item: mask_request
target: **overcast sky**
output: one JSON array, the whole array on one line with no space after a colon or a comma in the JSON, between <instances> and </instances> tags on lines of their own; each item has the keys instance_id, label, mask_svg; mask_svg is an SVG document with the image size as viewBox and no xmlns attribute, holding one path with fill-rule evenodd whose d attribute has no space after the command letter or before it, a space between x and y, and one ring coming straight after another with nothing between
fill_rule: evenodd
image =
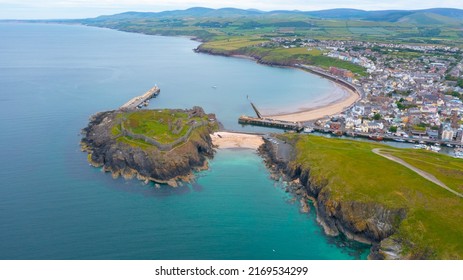
<instances>
[{"instance_id":1,"label":"overcast sky","mask_svg":"<svg viewBox=\"0 0 463 280\"><path fill-rule=\"evenodd\" d=\"M249 9L251 8L263 10L301 10L306 11L336 8L351 8L367 10L402 9L423 9L436 7L459 8L463 9L463 0L356 0L354 1L346 0L237 0L0 0L0 19L47 19L70 18L85 18L118 13L128 11L150 11L154 12L177 9L185 9L191 7L206 7L215 8L232 7Z\"/></svg>"}]
</instances>

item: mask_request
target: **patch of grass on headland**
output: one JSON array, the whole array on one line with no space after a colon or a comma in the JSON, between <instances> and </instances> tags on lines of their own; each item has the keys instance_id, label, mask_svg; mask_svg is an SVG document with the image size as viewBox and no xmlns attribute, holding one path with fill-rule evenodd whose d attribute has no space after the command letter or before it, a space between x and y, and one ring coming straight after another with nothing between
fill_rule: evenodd
<instances>
[{"instance_id":1,"label":"patch of grass on headland","mask_svg":"<svg viewBox=\"0 0 463 280\"><path fill-rule=\"evenodd\" d=\"M117 138L118 141L129 145L133 147L138 147L144 149L148 149L154 147L150 144L145 142L146 141L131 138L131 137L126 136L122 136Z\"/></svg>"},{"instance_id":2,"label":"patch of grass on headland","mask_svg":"<svg viewBox=\"0 0 463 280\"><path fill-rule=\"evenodd\" d=\"M414 150L402 150L398 151L391 151L390 154L402 159L408 163L420 169L433 175L449 187L458 192L463 193L463 160L454 158L444 155L435 153L430 151Z\"/></svg>"},{"instance_id":3,"label":"patch of grass on headland","mask_svg":"<svg viewBox=\"0 0 463 280\"><path fill-rule=\"evenodd\" d=\"M116 118L120 119L120 123L113 126L111 130L113 135L121 135L123 129L127 130L134 134L141 135L151 138L162 144L169 144L186 135L193 125L199 122L208 121L208 117L191 117L187 112L176 110L171 110L166 109L162 110L142 110L134 112L122 113ZM133 145L135 144L144 147L149 144L141 140L132 139L126 136L118 137L119 140L127 143Z\"/></svg>"},{"instance_id":4,"label":"patch of grass on headland","mask_svg":"<svg viewBox=\"0 0 463 280\"><path fill-rule=\"evenodd\" d=\"M424 151L405 149L398 149L378 144L349 140L334 139L312 136L289 136L299 138L296 145L297 153L296 162L309 169L312 178L319 181L327 180L329 188L335 199L343 201L354 201L378 203L391 208L407 208L407 216L400 226L396 234L399 239L411 241L414 245L410 250L424 254L426 250L431 249L430 257L444 259L452 258L463 259L463 224L461 220L463 213L463 199L430 182L403 166L373 153L372 149L381 148L397 157L402 158L414 166L432 174L456 190L460 190L463 179L462 171L463 167L463 160Z\"/></svg>"},{"instance_id":5,"label":"patch of grass on headland","mask_svg":"<svg viewBox=\"0 0 463 280\"><path fill-rule=\"evenodd\" d=\"M203 44L203 47L208 49L212 49L220 51L235 51L245 47L261 44L262 43L268 41L268 40L257 37L231 37L226 39L211 41Z\"/></svg>"}]
</instances>

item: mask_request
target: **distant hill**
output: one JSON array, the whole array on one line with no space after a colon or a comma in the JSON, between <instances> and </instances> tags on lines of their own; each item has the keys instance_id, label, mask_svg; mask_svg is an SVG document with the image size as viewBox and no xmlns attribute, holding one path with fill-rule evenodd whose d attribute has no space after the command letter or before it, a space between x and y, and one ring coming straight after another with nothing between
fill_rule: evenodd
<instances>
[{"instance_id":1,"label":"distant hill","mask_svg":"<svg viewBox=\"0 0 463 280\"><path fill-rule=\"evenodd\" d=\"M317 11L274 11L266 12L253 9L248 10L233 8L227 8L215 9L199 7L195 7L184 10L178 10L159 12L129 12L107 16L102 16L87 20L92 22L96 22L110 20L124 20L154 18L184 18L188 17L199 18L216 18L224 17L228 18L239 17L272 16L277 15L288 15L303 16L311 18L345 20L362 20L380 22L407 22L407 23L428 25L437 24L454 25L463 23L463 10L459 9L443 8L437 8L422 10L394 10L372 11L367 11L355 9L333 9Z\"/></svg>"},{"instance_id":2,"label":"distant hill","mask_svg":"<svg viewBox=\"0 0 463 280\"><path fill-rule=\"evenodd\" d=\"M304 14L310 16L318 18L337 19L344 19L359 18L363 18L368 17L369 13L369 12L363 10L351 9L330 9L328 10L314 11L304 12Z\"/></svg>"},{"instance_id":3,"label":"distant hill","mask_svg":"<svg viewBox=\"0 0 463 280\"><path fill-rule=\"evenodd\" d=\"M199 7L195 7L184 10L178 10L158 12L128 12L112 15L104 16L100 16L96 18L88 19L87 20L95 21L114 20L128 20L133 19L156 18L166 18L193 17L197 18L218 17L233 17L252 16L264 14L266 13L258 10L247 10L232 8L227 8L215 9Z\"/></svg>"},{"instance_id":4,"label":"distant hill","mask_svg":"<svg viewBox=\"0 0 463 280\"><path fill-rule=\"evenodd\" d=\"M395 10L373 11L368 11L353 9L335 9L305 12L303 11L285 11L283 10L266 12L253 9L246 10L233 8L212 9L210 8L195 7L184 10L176 10L153 13L145 12L129 12L108 16L101 16L97 18L109 18L107 17L128 19L133 18L141 18L154 17L158 18L167 17L226 17L249 16L280 14L284 14L305 15L317 18L336 19L359 19L381 21L400 21L401 18L413 15L427 14L430 15L434 14L459 21L463 21L463 10L446 8L438 8L422 10Z\"/></svg>"},{"instance_id":5,"label":"distant hill","mask_svg":"<svg viewBox=\"0 0 463 280\"><path fill-rule=\"evenodd\" d=\"M448 17L462 20L463 18L463 10L459 9L443 8L434 8L432 9L424 10L421 12L427 12L437 14Z\"/></svg>"},{"instance_id":6,"label":"distant hill","mask_svg":"<svg viewBox=\"0 0 463 280\"><path fill-rule=\"evenodd\" d=\"M463 23L463 10L447 8L432 8L434 9L418 10L395 10L373 11L367 11L351 9L337 9L308 12L304 13L307 15L319 18L332 19L353 19L373 21L398 22L408 22L418 24L456 24Z\"/></svg>"},{"instance_id":7,"label":"distant hill","mask_svg":"<svg viewBox=\"0 0 463 280\"><path fill-rule=\"evenodd\" d=\"M405 16L397 20L399 22L403 22L410 23L418 25L456 25L462 23L462 18L458 19L446 16L441 15L436 13L424 12L418 12L420 13L416 13L409 15Z\"/></svg>"}]
</instances>

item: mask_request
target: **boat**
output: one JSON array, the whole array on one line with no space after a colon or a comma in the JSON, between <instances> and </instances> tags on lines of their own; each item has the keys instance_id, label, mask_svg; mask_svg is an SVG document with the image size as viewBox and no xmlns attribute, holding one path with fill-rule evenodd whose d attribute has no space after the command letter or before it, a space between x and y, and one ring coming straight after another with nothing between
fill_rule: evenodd
<instances>
[{"instance_id":1,"label":"boat","mask_svg":"<svg viewBox=\"0 0 463 280\"><path fill-rule=\"evenodd\" d=\"M454 157L458 158L462 158L463 160L463 148L455 148L454 151Z\"/></svg>"},{"instance_id":2,"label":"boat","mask_svg":"<svg viewBox=\"0 0 463 280\"><path fill-rule=\"evenodd\" d=\"M405 142L405 140L401 138L394 138L393 140L397 142Z\"/></svg>"},{"instance_id":3,"label":"boat","mask_svg":"<svg viewBox=\"0 0 463 280\"><path fill-rule=\"evenodd\" d=\"M304 133L311 133L315 130L313 128L309 127L305 127L303 130Z\"/></svg>"},{"instance_id":4,"label":"boat","mask_svg":"<svg viewBox=\"0 0 463 280\"><path fill-rule=\"evenodd\" d=\"M424 144L417 144L412 148L417 149L426 149L429 147Z\"/></svg>"},{"instance_id":5,"label":"boat","mask_svg":"<svg viewBox=\"0 0 463 280\"><path fill-rule=\"evenodd\" d=\"M331 133L338 136L342 136L343 134L344 133L340 130L336 130Z\"/></svg>"},{"instance_id":6,"label":"boat","mask_svg":"<svg viewBox=\"0 0 463 280\"><path fill-rule=\"evenodd\" d=\"M379 141L383 140L383 136L382 136L378 134L372 134L374 135L369 135L369 138L373 140Z\"/></svg>"},{"instance_id":7,"label":"boat","mask_svg":"<svg viewBox=\"0 0 463 280\"><path fill-rule=\"evenodd\" d=\"M430 146L431 151L438 152L442 149L441 148L439 145L432 145L434 146Z\"/></svg>"}]
</instances>

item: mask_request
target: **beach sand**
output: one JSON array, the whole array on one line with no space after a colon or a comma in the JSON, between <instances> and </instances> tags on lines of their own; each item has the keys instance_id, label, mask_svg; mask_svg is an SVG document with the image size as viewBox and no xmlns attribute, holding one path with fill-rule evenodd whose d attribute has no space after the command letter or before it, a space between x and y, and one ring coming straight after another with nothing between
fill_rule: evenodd
<instances>
[{"instance_id":1,"label":"beach sand","mask_svg":"<svg viewBox=\"0 0 463 280\"><path fill-rule=\"evenodd\" d=\"M214 134L210 134L214 145L221 149L237 148L241 148L256 149L265 142L263 141L262 136L256 135L239 133L223 132L215 132Z\"/></svg>"},{"instance_id":2,"label":"beach sand","mask_svg":"<svg viewBox=\"0 0 463 280\"><path fill-rule=\"evenodd\" d=\"M296 122L309 121L318 119L337 114L343 111L354 103L359 99L359 95L355 92L345 87L339 86L341 85L336 85L339 90L343 91L344 95L342 98L339 98L339 94L332 94L325 100L326 104L316 104L314 107L310 108L303 109L293 113L283 114L269 115L265 115L265 117L274 119L279 120Z\"/></svg>"}]
</instances>

